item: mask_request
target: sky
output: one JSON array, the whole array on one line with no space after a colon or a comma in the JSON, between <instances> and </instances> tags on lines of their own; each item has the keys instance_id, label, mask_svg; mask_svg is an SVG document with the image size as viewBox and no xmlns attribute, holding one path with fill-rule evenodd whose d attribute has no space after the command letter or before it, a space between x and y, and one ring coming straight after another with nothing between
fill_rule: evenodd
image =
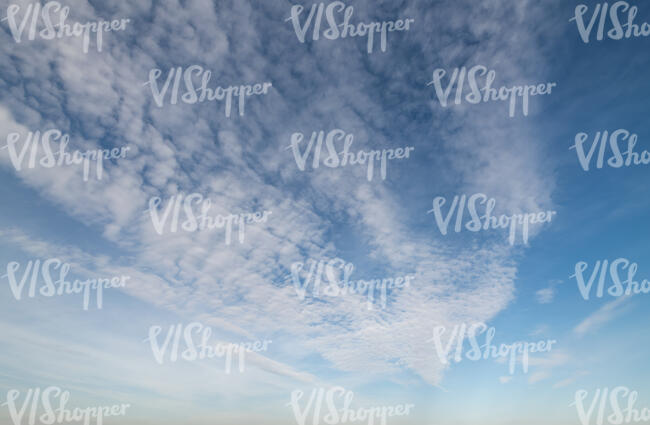
<instances>
[{"instance_id":1,"label":"sky","mask_svg":"<svg viewBox=\"0 0 650 425\"><path fill-rule=\"evenodd\" d=\"M282 425L298 423L290 404L292 392L323 388L342 387L354 393L354 407L415 405L408 415L387 418L390 425L581 424L574 397L579 390L588 391L587 404L598 389L621 387L638 392L637 409L650 405L649 294L583 298L575 274L576 263L586 262L588 278L596 261L625 259L638 265L636 280L650 279L648 165L583 169L573 146L578 133L587 133L586 150L597 132L623 130L638 136L635 153L650 149L648 37L596 40L596 30L585 44L574 18L579 1L347 1L353 7L352 24L413 19L408 30L388 32L384 52L378 34L370 54L366 37L325 38L326 16L317 41L310 25L302 43L291 20L293 6L303 5L298 24L304 25L314 2L293 1L94 1L66 0L69 24L129 18L123 30L104 32L100 52L93 37L85 53L82 37L28 38L30 22L18 43L7 18L0 22L0 269L0 402L4 404L10 391L57 387L70 392L70 407L130 405L124 416L106 417L105 424ZM530 355L527 372L494 358L442 363L432 336L435 328L477 323L495 328L495 344L555 340L550 351ZM555 211L549 223L531 225L528 240L509 241L507 230L464 231L441 233L431 210L435 197L445 197L444 215L455 196L479 194L496 199L495 215ZM269 340L268 350L246 353L245 370L225 371L223 358L156 362L149 329L159 326L161 344L171 325L198 323L211 328L213 344ZM455 68L480 66L496 71L495 88L554 82L551 94L530 97L527 116L519 104L510 118L507 102L454 103L455 89L443 107L431 82L435 69L446 69L445 88ZM311 264L339 258L354 265L351 280L415 276L408 287L389 289L385 308L357 294L299 297L293 282L295 263ZM8 274L15 263L19 280L30 261L56 259L70 266L68 280L128 276L125 286L104 290L101 309L92 298L86 311L81 294L15 297ZM69 135L68 151L130 147L124 158L105 159L102 178L84 177L81 165L16 168L8 145L22 147L29 132L53 130ZM313 166L311 155L301 168L291 145L303 133L300 155L314 132L339 130L353 137L350 152L413 147L408 158L389 160L384 180L377 165L370 180L365 165ZM229 244L223 228L157 232L151 200L160 199L156 218L182 194L199 194L210 201L212 216L269 211L266 221L247 224L242 242L234 229ZM235 96L228 115L224 101L182 102L157 104L154 89L161 89L171 68L198 66L211 72L208 88L270 83L265 93L246 97L243 115ZM8 16L17 4L19 25L30 2L0 0L0 17ZM650 5L632 0L638 10L634 23L650 22ZM8 404L0 405L0 423L13 424ZM598 2L586 0L585 26ZM155 68L162 71L154 85L149 78Z\"/></svg>"}]
</instances>

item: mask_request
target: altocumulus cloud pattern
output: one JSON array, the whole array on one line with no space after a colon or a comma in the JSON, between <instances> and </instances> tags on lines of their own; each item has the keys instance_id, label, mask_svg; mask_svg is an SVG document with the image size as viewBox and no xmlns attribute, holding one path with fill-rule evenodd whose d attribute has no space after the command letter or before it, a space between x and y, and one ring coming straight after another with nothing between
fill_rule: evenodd
<instances>
[{"instance_id":1,"label":"altocumulus cloud pattern","mask_svg":"<svg viewBox=\"0 0 650 425\"><path fill-rule=\"evenodd\" d=\"M556 0L333 0L0 0L0 425L74 424L93 425L612 425L650 422L650 302L650 118L650 5L646 1Z\"/></svg>"}]
</instances>

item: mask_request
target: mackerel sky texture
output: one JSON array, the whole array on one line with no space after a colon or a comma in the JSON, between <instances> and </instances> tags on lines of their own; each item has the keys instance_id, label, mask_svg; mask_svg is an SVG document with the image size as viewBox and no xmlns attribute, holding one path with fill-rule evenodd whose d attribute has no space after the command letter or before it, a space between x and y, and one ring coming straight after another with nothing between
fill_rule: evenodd
<instances>
[{"instance_id":1,"label":"mackerel sky texture","mask_svg":"<svg viewBox=\"0 0 650 425\"><path fill-rule=\"evenodd\" d=\"M408 31L389 32L384 53L377 39L370 54L365 37L313 40L310 29L301 44L289 19L292 4L304 4L303 20L313 3L280 1L66 1L72 22L130 18L125 30L105 33L101 53L92 47L84 54L81 38L14 40L7 21L0 22L0 147L11 133L57 129L70 135L70 149L131 147L125 159L105 161L104 178L84 180L79 166L15 170L6 148L0 151L0 275L9 263L56 257L72 265L71 279L129 275L127 286L104 291L103 308L83 311L81 295L15 299L6 276L0 280L0 403L8 390L55 386L70 389L74 407L131 403L127 416L105 419L109 424L245 424L284 425L296 422L288 403L292 390L338 385L354 391L358 406L416 404L411 415L389 419L389 424L580 424L573 401L576 390L626 386L639 392L638 406L650 406L649 370L645 363L650 355L649 294L584 299L573 276L577 262L588 262L587 277L597 260L625 258L638 264L637 280L650 279L648 165L583 170L573 147L577 133L587 133L586 150L597 132L625 129L639 137L634 151L650 150L649 83L650 37L583 41L573 18L578 1L354 1L353 24L414 18ZM268 350L248 356L245 372L225 374L222 363L211 360L157 364L146 339L151 326L198 322L211 326L215 341L273 340ZM441 364L431 338L434 326L484 322L496 329L495 342L557 340L551 352L531 356L529 373L508 374L508 365L492 359ZM389 292L387 308L368 310L362 296L299 299L293 286L291 264L338 257L354 264L353 279L416 275L410 287ZM181 192L210 198L214 215L272 210L267 222L247 225L244 242L225 243L223 230L156 233L148 210L151 197L167 199ZM434 197L446 197L445 214L454 196L479 193L496 199L496 214L557 211L550 223L531 226L528 243L509 244L507 230L440 232L431 211ZM508 116L508 102L440 104L431 81L434 69L446 69L445 86L453 69L479 65L496 71L495 87L556 82L550 95L530 97L528 115ZM267 94L247 97L243 117L235 106L227 118L222 101L156 105L148 82L151 69L162 69L161 86L170 68L194 65L211 71L210 88L272 82ZM304 133L301 153L313 132L336 130L354 135L351 152L414 147L408 158L389 161L385 180L376 172L369 182L366 166L312 167L310 156L303 172L289 147L294 133ZM650 5L638 0L637 24L650 20ZM29 4L0 0L2 18L10 4ZM10 423L8 409L1 407L0 422ZM588 1L587 23L597 2Z\"/></svg>"}]
</instances>

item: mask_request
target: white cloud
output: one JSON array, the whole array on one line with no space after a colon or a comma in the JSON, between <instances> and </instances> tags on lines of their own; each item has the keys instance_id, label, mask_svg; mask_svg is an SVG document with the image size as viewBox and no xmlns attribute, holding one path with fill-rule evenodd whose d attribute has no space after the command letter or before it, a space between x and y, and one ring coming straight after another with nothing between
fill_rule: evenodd
<instances>
[{"instance_id":1,"label":"white cloud","mask_svg":"<svg viewBox=\"0 0 650 425\"><path fill-rule=\"evenodd\" d=\"M557 291L555 287L563 281L559 280L551 280L548 287L540 289L535 293L536 297L538 303L543 304L547 304L552 302L556 295Z\"/></svg>"},{"instance_id":2,"label":"white cloud","mask_svg":"<svg viewBox=\"0 0 650 425\"><path fill-rule=\"evenodd\" d=\"M368 68L367 58L356 55L354 40L318 44L312 56L298 43L285 47L290 27L274 28L288 10L259 12L248 2L221 3L168 1L161 6L122 5L119 16L135 16L144 9L153 21L145 30L133 26L130 43L118 32L105 41L105 52L80 54L73 43L22 43L18 49L2 42L1 58L29 80L31 99L17 86L7 97L1 121L27 129L57 128L70 133L78 147L128 143L133 149L128 160L108 167L103 181L82 182L79 170L61 168L16 174L18 178L72 218L101 235L124 256L104 265L83 250L36 238L27 231L11 236L23 249L48 256L55 251L86 270L129 270L137 283L125 291L138 300L185 317L211 318L224 330L242 335L280 334L303 354L320 356L333 369L368 375L397 373L406 368L430 383L439 384L444 372L429 341L433 325L490 320L513 300L516 271L512 248L490 233L481 248L470 245L458 248L432 232L415 226L426 214L423 199L439 195L441 191L482 192L498 199L497 209L519 212L550 208L554 179L542 160L543 146L527 120L514 120L502 125L506 109L484 108L477 119L468 120L467 110L458 107L443 114L438 106L428 127L440 128L435 141L397 127L401 140L394 140L385 124L394 121L394 111L383 107L384 93L371 89L381 81ZM415 89L397 77L389 83L425 106L434 95L424 85L425 76L440 63L453 67L468 62L499 65L499 79L518 82L528 77L527 69L543 70L545 59L520 38L482 37L502 33L502 27L527 27L531 14L542 15L542 9L532 6L526 17L501 13L511 7L504 1L484 7L444 11L454 17L442 38L414 32L428 47L413 66L421 70L423 84ZM446 167L426 175L440 185L424 183L418 188L366 182L362 166L299 172L286 148L291 132L341 128L354 134L358 148L415 145L420 160L430 160L426 147L434 143ZM359 240L358 255L386 267L388 274L415 273L413 288L391 295L389 310L367 311L360 296L321 302L300 301L286 280L291 262L336 255L348 246L334 241L332 234ZM224 118L221 105L208 104L155 106L143 85L150 69L192 65L199 61L213 71L212 85L271 80L274 88L269 96L251 99L243 117ZM222 234L205 232L156 235L145 211L150 196L168 197L179 192L200 192L211 199L216 213L269 209L274 212L266 227L250 227L244 244L225 245ZM485 42L470 58L447 38L462 29ZM412 5L402 12L427 22L439 22L440 10L415 11ZM391 65L407 57L393 45ZM407 190L422 194L410 203L403 201ZM34 102L47 107L47 116L30 109ZM83 5L84 17L96 14L86 2L71 3ZM398 182L401 168L395 166L388 174ZM286 78L290 73L303 75L304 80Z\"/></svg>"},{"instance_id":3,"label":"white cloud","mask_svg":"<svg viewBox=\"0 0 650 425\"><path fill-rule=\"evenodd\" d=\"M630 306L629 301L631 297L626 295L618 298L605 304L596 311L581 321L574 329L574 333L580 336L582 336L602 326L617 317Z\"/></svg>"},{"instance_id":4,"label":"white cloud","mask_svg":"<svg viewBox=\"0 0 650 425\"><path fill-rule=\"evenodd\" d=\"M552 302L555 295L555 288L551 287L547 287L549 288L544 288L539 290L536 292L536 296L538 303L543 304L547 304Z\"/></svg>"},{"instance_id":5,"label":"white cloud","mask_svg":"<svg viewBox=\"0 0 650 425\"><path fill-rule=\"evenodd\" d=\"M542 371L538 371L531 374L528 380L528 383L531 384L537 383L537 382L548 379L551 376L550 371L546 370L540 370Z\"/></svg>"},{"instance_id":6,"label":"white cloud","mask_svg":"<svg viewBox=\"0 0 650 425\"><path fill-rule=\"evenodd\" d=\"M572 384L577 381L579 377L584 376L589 374L589 372L585 371L578 371L568 378L565 379L557 382L553 385L553 389L562 388Z\"/></svg>"}]
</instances>

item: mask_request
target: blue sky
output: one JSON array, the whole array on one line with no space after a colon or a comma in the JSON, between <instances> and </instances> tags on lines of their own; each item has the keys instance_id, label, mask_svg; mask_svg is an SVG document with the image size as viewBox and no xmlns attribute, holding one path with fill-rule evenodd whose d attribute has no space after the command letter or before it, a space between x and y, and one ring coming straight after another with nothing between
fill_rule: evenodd
<instances>
[{"instance_id":1,"label":"blue sky","mask_svg":"<svg viewBox=\"0 0 650 425\"><path fill-rule=\"evenodd\" d=\"M103 180L83 181L80 168L62 167L15 170L5 149L0 151L0 270L9 263L58 257L72 265L71 277L130 275L126 288L106 290L103 309L84 311L80 295L15 299L6 278L0 280L0 399L11 389L57 386L71 390L74 406L131 403L127 417L110 418L112 424L290 424L296 421L287 403L293 390L338 385L354 391L358 406L416 404L412 415L390 419L389 424L579 424L575 407L569 407L577 390L624 386L640 391L638 406L650 406L648 295L583 299L572 276L576 262L626 258L638 264L637 280L650 279L648 166L582 170L572 146L576 134L623 128L638 135L637 153L650 148L648 38L582 42L572 18L577 3L556 1L354 1L354 23L414 18L410 31L389 33L387 50L367 54L365 37L299 42L288 19L292 5L312 2L265 1L70 1L70 22L130 18L127 30L105 34L103 50L83 52L80 38L14 42L6 20L0 24L0 140L11 134L55 128L70 135L73 149L132 146L127 158L107 163ZM157 365L145 339L150 326L199 321L212 327L215 341L273 340L268 351L249 357L245 372L227 375L209 360ZM415 274L414 286L392 293L387 310L367 310L361 297L299 300L291 283L291 264L337 257L355 264L355 279ZM529 373L508 376L507 365L490 360L442 365L430 340L433 326L480 322L496 328L496 342L558 340L554 349L531 360ZM508 244L506 231L440 233L429 211L434 197L481 193L497 199L497 214L557 210L551 223L533 228L528 244ZM225 245L222 231L156 234L147 210L150 197L168 198L180 192L209 196L216 214L271 210L269 222L248 226L245 242ZM483 65L497 72L496 86L557 82L551 95L531 97L529 114L509 118L506 102L440 106L430 82L433 69ZM366 180L365 166L299 170L289 149L291 134L337 129L354 134L353 148L366 150L414 146L411 158L389 162L386 180ZM150 69L193 65L213 71L209 87L272 82L268 95L247 98L245 115L224 116L222 102L156 106L147 83ZM639 8L636 22L650 21L650 6L633 1ZM0 421L8 421L8 410L1 408ZM3 18L10 3L2 1ZM541 304L539 290L549 295Z\"/></svg>"}]
</instances>

